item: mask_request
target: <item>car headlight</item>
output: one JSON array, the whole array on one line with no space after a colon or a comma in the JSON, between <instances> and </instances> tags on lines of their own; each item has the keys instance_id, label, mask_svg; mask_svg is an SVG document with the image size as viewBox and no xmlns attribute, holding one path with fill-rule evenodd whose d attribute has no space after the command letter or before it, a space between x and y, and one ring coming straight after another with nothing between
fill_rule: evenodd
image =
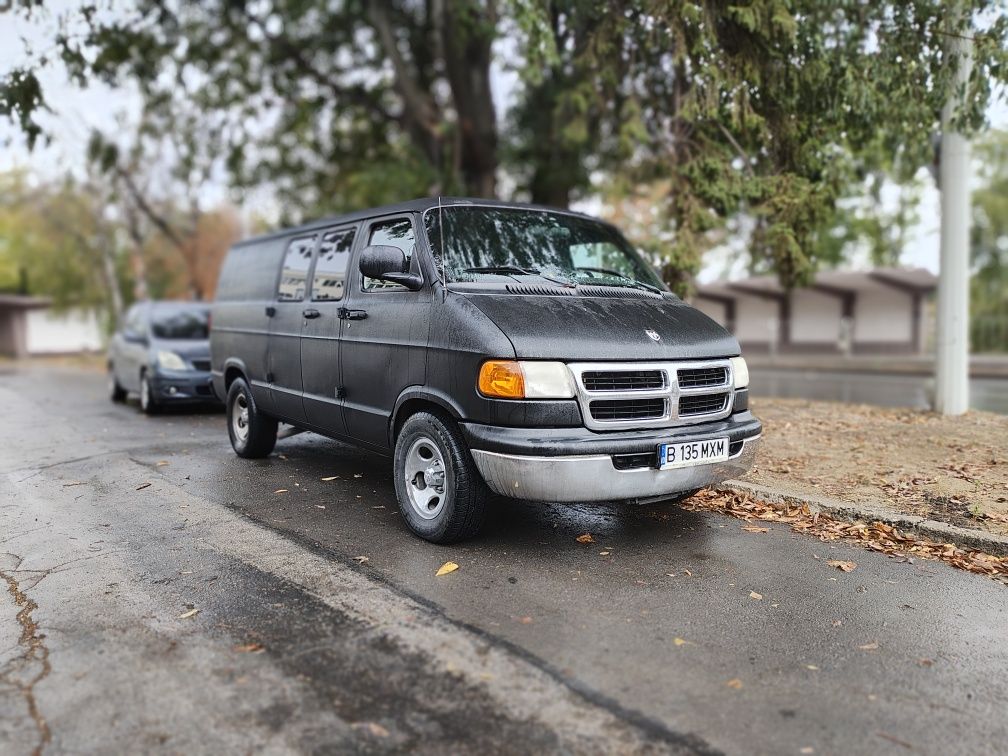
<instances>
[{"instance_id":1,"label":"car headlight","mask_svg":"<svg viewBox=\"0 0 1008 756\"><path fill-rule=\"evenodd\" d=\"M735 357L730 360L734 377L734 387L737 389L746 388L749 384L749 371L745 359L740 356Z\"/></svg>"},{"instance_id":2,"label":"car headlight","mask_svg":"<svg viewBox=\"0 0 1008 756\"><path fill-rule=\"evenodd\" d=\"M563 362L523 361L491 360L483 363L480 370L478 382L479 391L482 395L495 398L517 399L574 398L574 386L570 372Z\"/></svg>"},{"instance_id":3,"label":"car headlight","mask_svg":"<svg viewBox=\"0 0 1008 756\"><path fill-rule=\"evenodd\" d=\"M160 367L169 370L185 370L189 369L187 363L178 354L166 350L162 350L157 352L157 362Z\"/></svg>"}]
</instances>

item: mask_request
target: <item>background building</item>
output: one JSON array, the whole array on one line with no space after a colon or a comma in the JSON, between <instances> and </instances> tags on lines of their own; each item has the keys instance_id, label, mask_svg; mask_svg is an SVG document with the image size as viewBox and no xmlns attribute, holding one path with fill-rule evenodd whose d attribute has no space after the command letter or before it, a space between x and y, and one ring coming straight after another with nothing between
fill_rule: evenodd
<instances>
[{"instance_id":1,"label":"background building","mask_svg":"<svg viewBox=\"0 0 1008 756\"><path fill-rule=\"evenodd\" d=\"M810 285L787 292L773 276L754 277L742 280L699 285L692 303L734 333L747 353L792 354L920 354L932 345L933 331L926 304L937 287L937 278L927 270L889 268L863 272L827 271L819 273Z\"/></svg>"}]
</instances>

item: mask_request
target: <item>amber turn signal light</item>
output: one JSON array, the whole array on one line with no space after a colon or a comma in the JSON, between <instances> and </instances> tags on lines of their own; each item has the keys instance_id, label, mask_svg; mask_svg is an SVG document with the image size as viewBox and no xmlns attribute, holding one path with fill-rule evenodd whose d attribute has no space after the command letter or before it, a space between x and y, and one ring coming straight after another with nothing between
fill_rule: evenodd
<instances>
[{"instance_id":1,"label":"amber turn signal light","mask_svg":"<svg viewBox=\"0 0 1008 756\"><path fill-rule=\"evenodd\" d=\"M483 363L480 370L478 384L479 392L485 396L510 399L520 399L525 397L525 387L524 376L520 364L515 361L492 360Z\"/></svg>"}]
</instances>

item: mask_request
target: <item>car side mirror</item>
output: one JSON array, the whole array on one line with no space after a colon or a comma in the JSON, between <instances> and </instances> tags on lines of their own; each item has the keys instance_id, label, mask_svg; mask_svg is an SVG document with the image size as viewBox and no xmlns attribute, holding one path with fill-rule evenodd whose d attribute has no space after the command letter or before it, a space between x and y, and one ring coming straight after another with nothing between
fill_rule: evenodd
<instances>
[{"instance_id":1,"label":"car side mirror","mask_svg":"<svg viewBox=\"0 0 1008 756\"><path fill-rule=\"evenodd\" d=\"M409 261L403 251L397 247L389 245L371 245L364 248L361 253L358 266L361 273L368 278L377 279L399 284L413 291L419 290L423 284L422 277L415 273L409 272Z\"/></svg>"}]
</instances>

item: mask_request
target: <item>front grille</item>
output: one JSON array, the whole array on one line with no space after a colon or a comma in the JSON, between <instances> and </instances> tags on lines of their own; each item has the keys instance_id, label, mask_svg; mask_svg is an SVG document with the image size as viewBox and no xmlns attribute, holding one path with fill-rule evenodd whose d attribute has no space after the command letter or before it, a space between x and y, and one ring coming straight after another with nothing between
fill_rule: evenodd
<instances>
[{"instance_id":1,"label":"front grille","mask_svg":"<svg viewBox=\"0 0 1008 756\"><path fill-rule=\"evenodd\" d=\"M685 417L703 415L722 412L725 408L728 397L728 394L708 395L700 394L702 395L686 395L679 398L679 417Z\"/></svg>"},{"instance_id":2,"label":"front grille","mask_svg":"<svg viewBox=\"0 0 1008 756\"><path fill-rule=\"evenodd\" d=\"M635 371L587 371L582 374L582 379L585 389L589 391L620 391L637 390L660 389L664 387L664 373L659 370L639 370Z\"/></svg>"},{"instance_id":3,"label":"front grille","mask_svg":"<svg viewBox=\"0 0 1008 756\"><path fill-rule=\"evenodd\" d=\"M202 371L209 371L211 368L211 364L210 360L192 360L192 364L195 370Z\"/></svg>"},{"instance_id":4,"label":"front grille","mask_svg":"<svg viewBox=\"0 0 1008 756\"><path fill-rule=\"evenodd\" d=\"M608 431L681 426L722 419L731 413L732 389L732 372L727 358L705 360L621 362L589 362L568 364L576 382L576 396L586 428L597 431Z\"/></svg>"},{"instance_id":5,"label":"front grille","mask_svg":"<svg viewBox=\"0 0 1008 756\"><path fill-rule=\"evenodd\" d=\"M723 386L727 384L728 376L728 370L724 367L706 367L704 368L687 368L678 370L678 383L681 388L693 388Z\"/></svg>"},{"instance_id":6,"label":"front grille","mask_svg":"<svg viewBox=\"0 0 1008 756\"><path fill-rule=\"evenodd\" d=\"M598 421L613 421L642 420L660 418L666 415L665 399L660 398L652 399L606 400L595 400L590 402L589 407L592 418Z\"/></svg>"}]
</instances>

